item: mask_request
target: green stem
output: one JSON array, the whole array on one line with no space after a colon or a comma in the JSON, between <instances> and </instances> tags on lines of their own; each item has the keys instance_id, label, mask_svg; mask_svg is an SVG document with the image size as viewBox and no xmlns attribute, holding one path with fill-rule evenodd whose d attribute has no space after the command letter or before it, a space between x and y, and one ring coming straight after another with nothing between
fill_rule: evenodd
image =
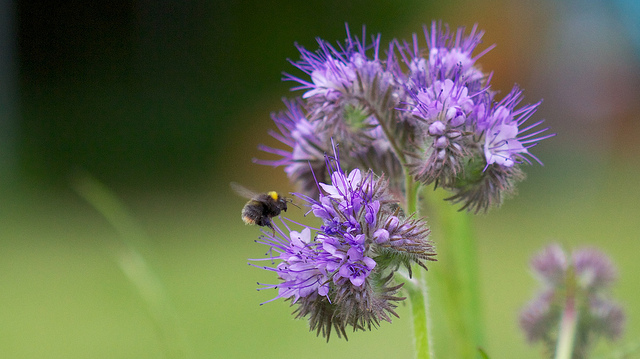
<instances>
[{"instance_id":1,"label":"green stem","mask_svg":"<svg viewBox=\"0 0 640 359\"><path fill-rule=\"evenodd\" d=\"M419 213L417 198L419 197L417 195L420 185L414 181L412 175L405 174L405 193L406 191L405 200L405 209L409 214L414 213L417 217Z\"/></svg>"},{"instance_id":2,"label":"green stem","mask_svg":"<svg viewBox=\"0 0 640 359\"><path fill-rule=\"evenodd\" d=\"M566 281L566 299L559 330L558 342L556 348L555 359L571 359L574 347L578 320L578 314L575 301L577 284L573 265L569 266Z\"/></svg>"},{"instance_id":3,"label":"green stem","mask_svg":"<svg viewBox=\"0 0 640 359\"><path fill-rule=\"evenodd\" d=\"M428 295L425 274L422 268L416 266L412 272L414 278L403 278L411 307L412 309L416 359L429 359L433 358L432 349L431 350L432 338L429 329L430 318L428 302ZM407 214L412 215L419 216L417 196L420 185L413 178L409 173L408 169L407 160L403 149L389 124L394 123L393 118L392 111L380 111L365 98L361 98L360 101L369 108L374 116L379 119L378 122L385 136L388 140L391 146L393 152L399 161L404 172L405 180L405 205L404 209Z\"/></svg>"},{"instance_id":4,"label":"green stem","mask_svg":"<svg viewBox=\"0 0 640 359\"><path fill-rule=\"evenodd\" d=\"M560 326L560 332L558 342L556 349L555 359L571 359L573 353L578 317L573 300L573 298L567 298L567 304L564 310Z\"/></svg>"},{"instance_id":5,"label":"green stem","mask_svg":"<svg viewBox=\"0 0 640 359\"><path fill-rule=\"evenodd\" d=\"M415 349L415 357L418 359L428 359L433 357L431 346L432 341L429 329L429 311L427 287L424 274L422 268L417 268L413 272L413 278L405 278L405 283L404 287L407 293L411 307L411 311L413 318L414 343Z\"/></svg>"},{"instance_id":6,"label":"green stem","mask_svg":"<svg viewBox=\"0 0 640 359\"><path fill-rule=\"evenodd\" d=\"M406 289L411 307L413 319L413 324L415 352L417 359L429 359L433 357L432 348L432 338L430 332L430 320L428 300L428 293L425 272L421 267L417 267L412 271L413 278L405 280L404 288ZM419 186L409 174L405 174L406 205L405 210L409 213L418 215L417 195Z\"/></svg>"},{"instance_id":7,"label":"green stem","mask_svg":"<svg viewBox=\"0 0 640 359\"><path fill-rule=\"evenodd\" d=\"M484 337L482 325L478 271L477 250L471 227L471 218L469 213L458 211L455 206L444 200L448 194L443 190L430 191L424 195L431 212L432 228L436 228L439 265L435 269L435 274L440 280L434 283L439 287L433 289L441 293L445 311L442 317L447 322L438 324L439 327L449 327L451 331L449 336L445 337L450 342L448 348L456 348L458 358L475 358L478 353L478 349L483 343Z\"/></svg>"}]
</instances>

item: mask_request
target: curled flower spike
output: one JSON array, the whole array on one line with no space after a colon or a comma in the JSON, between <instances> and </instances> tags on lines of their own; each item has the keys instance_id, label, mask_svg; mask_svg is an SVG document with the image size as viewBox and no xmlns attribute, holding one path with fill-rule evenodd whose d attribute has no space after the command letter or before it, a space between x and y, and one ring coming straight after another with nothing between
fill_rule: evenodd
<instances>
[{"instance_id":1,"label":"curled flower spike","mask_svg":"<svg viewBox=\"0 0 640 359\"><path fill-rule=\"evenodd\" d=\"M542 341L551 352L555 348L564 333L558 333L557 328L575 328L575 340L573 358L585 358L589 349L598 337L603 335L613 340L621 336L624 325L624 314L621 308L608 298L606 291L615 278L615 269L607 257L595 249L581 249L574 251L569 258L558 244L548 246L531 260L531 267L543 285L541 293L524 308L520 316L520 325L531 343Z\"/></svg>"},{"instance_id":2,"label":"curled flower spike","mask_svg":"<svg viewBox=\"0 0 640 359\"><path fill-rule=\"evenodd\" d=\"M457 178L451 189L455 194L448 200L463 203L463 207L476 212L488 210L489 206L501 204L505 196L515 193L515 183L524 179L524 174L518 165L524 163L531 164L530 158L541 164L540 160L528 151L529 149L545 139L555 136L555 134L545 134L548 128L537 129L544 121L539 121L525 127L525 123L536 110L540 102L515 109L522 99L522 91L515 87L501 102L490 105L486 96L482 98L482 102L475 108L475 120L472 125L473 136L476 142L470 151L472 157L467 158L464 170Z\"/></svg>"},{"instance_id":3,"label":"curled flower spike","mask_svg":"<svg viewBox=\"0 0 640 359\"><path fill-rule=\"evenodd\" d=\"M347 40L334 46L318 38L319 49L314 53L298 45L301 59L291 63L305 73L311 79L285 74L284 80L299 83L292 90L304 90L302 97L310 108L309 121L315 124L317 129L326 133L337 141L343 144L347 157L342 159L349 168L370 168L379 173L384 172L395 180L403 174L399 160L394 153L388 137L390 134L399 140L406 136L403 128L397 124L399 115L395 109L404 94L404 88L397 80L396 72L399 67L393 52L393 44L389 45L388 56L385 60L381 59L380 34L371 37L371 41L367 44L364 27L362 37L352 36L347 26Z\"/></svg>"},{"instance_id":4,"label":"curled flower spike","mask_svg":"<svg viewBox=\"0 0 640 359\"><path fill-rule=\"evenodd\" d=\"M464 163L463 159L469 152L468 148L470 139L469 133L466 128L467 118L472 115L475 106L466 86L450 79L442 81L437 80L428 87L420 88L414 98L415 106L413 113L427 127L423 137L424 145L420 147L419 152L408 152L415 159L409 162L409 168L417 180L428 184L434 182L444 187L452 186Z\"/></svg>"},{"instance_id":5,"label":"curled flower spike","mask_svg":"<svg viewBox=\"0 0 640 359\"><path fill-rule=\"evenodd\" d=\"M417 181L427 184L433 183L453 192L449 200L462 203L462 208L475 212L485 211L493 205L499 205L505 196L514 192L514 184L525 177L517 167L522 163L531 163L531 159L541 163L529 150L539 142L554 135L545 133L549 128L538 129L542 120L526 127L525 123L535 111L540 103L516 109L522 98L522 91L515 87L504 99L494 103L495 92L490 90L489 84L492 74L486 74L477 66L476 60L494 47L490 46L476 55L472 54L481 42L483 32L474 27L468 35L463 27L452 33L447 26L434 22L429 29L425 27L425 34L428 48L425 52L419 48L415 34L413 44L397 45L409 73L403 77L407 96L405 100L411 114L417 119L414 146L405 151L409 157L408 168ZM424 52L428 53L428 59L421 57Z\"/></svg>"},{"instance_id":6,"label":"curled flower spike","mask_svg":"<svg viewBox=\"0 0 640 359\"><path fill-rule=\"evenodd\" d=\"M328 339L334 328L339 337L346 336L346 327L351 326L354 331L377 327L381 321L391 321L391 316L396 316L396 303L405 299L396 295L402 285L393 282L394 273L398 268L416 263L426 269L426 262L434 260L435 251L428 238L429 230L424 221L400 216L395 203L387 191L387 182L382 178L376 178L372 172L362 173L358 168L346 173L337 159L339 154L335 151L336 158L326 157L327 171L331 173L331 182L318 184L320 194L317 200L304 195L297 195L308 203L312 214L323 223L313 236L310 228L304 227L301 231L283 230L277 227L274 233L265 232L260 242L271 247L270 253L276 253L266 260L280 260L276 268L264 267L277 273L281 283L273 285L264 285L264 288L277 288L279 292L274 299L283 298L291 301L291 305L297 305L295 312L297 318L308 317L310 328Z\"/></svg>"}]
</instances>

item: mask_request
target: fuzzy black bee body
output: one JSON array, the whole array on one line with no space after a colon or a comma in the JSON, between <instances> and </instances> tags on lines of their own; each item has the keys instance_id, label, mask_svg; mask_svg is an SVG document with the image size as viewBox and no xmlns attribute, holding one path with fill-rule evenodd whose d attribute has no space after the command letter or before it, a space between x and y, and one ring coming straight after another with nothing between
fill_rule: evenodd
<instances>
[{"instance_id":1,"label":"fuzzy black bee body","mask_svg":"<svg viewBox=\"0 0 640 359\"><path fill-rule=\"evenodd\" d=\"M248 224L268 227L273 229L271 219L281 213L281 211L287 211L287 204L290 200L274 191L272 191L265 193L255 193L247 189L236 183L232 183L232 188L239 194L250 199L245 205L242 210L241 217L245 224Z\"/></svg>"},{"instance_id":2,"label":"fuzzy black bee body","mask_svg":"<svg viewBox=\"0 0 640 359\"><path fill-rule=\"evenodd\" d=\"M248 201L242 210L242 220L247 224L255 224L261 226L266 226L272 228L271 219L272 218L279 215L283 211L287 212L287 199L274 191L272 191L265 194L260 194Z\"/></svg>"}]
</instances>

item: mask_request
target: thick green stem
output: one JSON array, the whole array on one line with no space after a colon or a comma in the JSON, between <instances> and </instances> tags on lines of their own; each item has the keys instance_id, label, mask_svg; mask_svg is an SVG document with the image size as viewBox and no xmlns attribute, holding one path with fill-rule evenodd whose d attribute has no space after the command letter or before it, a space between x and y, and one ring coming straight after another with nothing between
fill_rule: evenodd
<instances>
[{"instance_id":1,"label":"thick green stem","mask_svg":"<svg viewBox=\"0 0 640 359\"><path fill-rule=\"evenodd\" d=\"M413 319L413 323L415 354L417 359L429 359L433 357L432 348L432 339L430 333L430 320L428 300L428 295L425 272L422 268L416 267L413 271L413 278L405 280L405 287L411 307ZM405 209L408 213L418 215L417 194L419 186L409 174L405 174L405 193L406 198Z\"/></svg>"},{"instance_id":2,"label":"thick green stem","mask_svg":"<svg viewBox=\"0 0 640 359\"><path fill-rule=\"evenodd\" d=\"M482 322L479 287L477 252L475 241L472 233L470 215L466 212L461 212L448 202L443 200L447 194L444 190L429 191L424 195L430 210L431 226L436 229L434 233L438 252L438 266L434 269L439 280L433 283L437 286L434 290L439 292L445 313L441 316L444 323L437 323L438 327L451 329L449 335L444 337L449 343L448 348L456 348L457 352L456 358L474 358L479 354L478 349L483 343L484 338Z\"/></svg>"},{"instance_id":3,"label":"thick green stem","mask_svg":"<svg viewBox=\"0 0 640 359\"><path fill-rule=\"evenodd\" d=\"M414 345L415 349L415 358L420 359L424 359L433 358L431 346L432 340L430 335L428 295L424 272L421 268L417 268L413 273L413 279L406 278L404 287L407 293L411 308L413 319Z\"/></svg>"}]
</instances>

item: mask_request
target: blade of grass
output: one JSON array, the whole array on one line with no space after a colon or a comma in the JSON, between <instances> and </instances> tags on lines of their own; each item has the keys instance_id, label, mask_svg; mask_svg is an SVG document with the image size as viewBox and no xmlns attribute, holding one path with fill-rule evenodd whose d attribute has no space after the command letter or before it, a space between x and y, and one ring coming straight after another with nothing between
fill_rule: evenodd
<instances>
[{"instance_id":1,"label":"blade of grass","mask_svg":"<svg viewBox=\"0 0 640 359\"><path fill-rule=\"evenodd\" d=\"M184 331L181 325L176 311L162 282L155 272L136 248L140 243L146 239L144 232L136 222L126 207L112 192L96 179L85 173L79 173L73 178L72 188L110 223L118 234L117 239L108 247L118 265L145 304L156 329L167 358L185 358L190 356L191 351Z\"/></svg>"}]
</instances>

